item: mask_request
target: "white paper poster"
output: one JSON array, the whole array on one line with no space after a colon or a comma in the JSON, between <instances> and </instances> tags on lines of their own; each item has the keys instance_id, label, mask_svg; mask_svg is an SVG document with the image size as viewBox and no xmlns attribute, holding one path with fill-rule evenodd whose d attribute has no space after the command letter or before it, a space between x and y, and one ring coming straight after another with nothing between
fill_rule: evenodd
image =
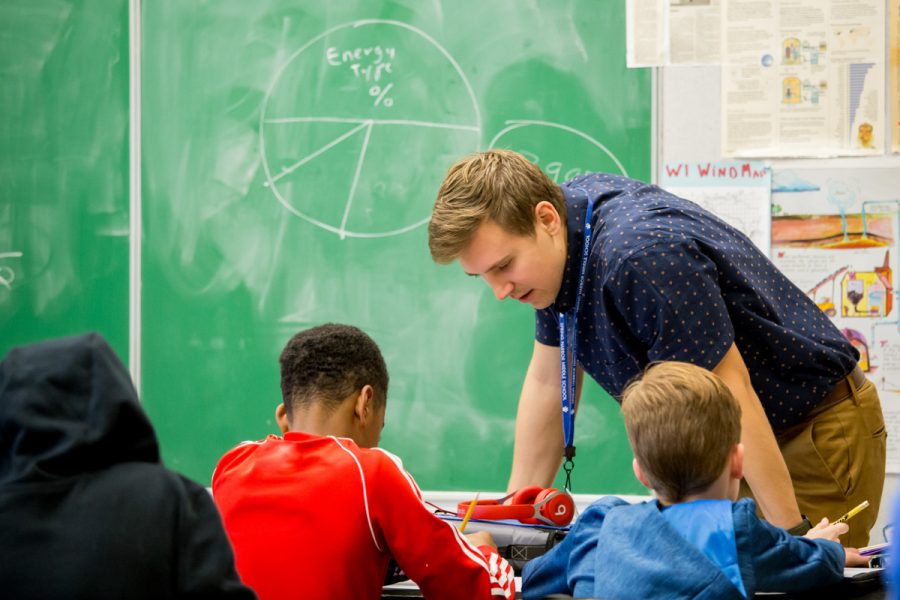
<instances>
[{"instance_id":1,"label":"white paper poster","mask_svg":"<svg viewBox=\"0 0 900 600\"><path fill-rule=\"evenodd\" d=\"M772 258L776 265L826 313L860 353L859 365L879 391L888 431L888 472L900 473L900 310L893 271L898 266L898 220L900 216L900 171L894 169L860 168L841 170L810 169L774 171L772 188Z\"/></svg>"},{"instance_id":2,"label":"white paper poster","mask_svg":"<svg viewBox=\"0 0 900 600\"><path fill-rule=\"evenodd\" d=\"M721 63L721 0L627 0L626 8L627 34L627 67L641 67L675 65L709 65Z\"/></svg>"},{"instance_id":3,"label":"white paper poster","mask_svg":"<svg viewBox=\"0 0 900 600\"><path fill-rule=\"evenodd\" d=\"M885 100L885 4L883 0L730 0L723 5L722 129L722 154L731 157L861 156L881 154L889 131L884 118Z\"/></svg>"},{"instance_id":4,"label":"white paper poster","mask_svg":"<svg viewBox=\"0 0 900 600\"><path fill-rule=\"evenodd\" d=\"M769 170L762 162L736 161L684 161L667 163L664 167L659 186L677 195L695 202L716 215L746 235L765 253L769 254L770 206L771 179Z\"/></svg>"}]
</instances>

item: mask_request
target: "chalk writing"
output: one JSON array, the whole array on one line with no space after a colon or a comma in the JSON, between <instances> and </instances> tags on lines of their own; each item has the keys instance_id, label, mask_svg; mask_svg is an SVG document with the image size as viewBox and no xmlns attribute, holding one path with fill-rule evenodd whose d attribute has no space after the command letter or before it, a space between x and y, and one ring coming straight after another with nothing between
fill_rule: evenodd
<instances>
[{"instance_id":1,"label":"chalk writing","mask_svg":"<svg viewBox=\"0 0 900 600\"><path fill-rule=\"evenodd\" d=\"M15 279L15 271L9 266L4 264L0 264L0 286L4 287L7 289L11 289L11 285ZM10 252L0 252L0 261L16 258L22 258L22 252L16 251L12 251Z\"/></svg>"},{"instance_id":2,"label":"chalk writing","mask_svg":"<svg viewBox=\"0 0 900 600\"><path fill-rule=\"evenodd\" d=\"M531 162L539 167L556 183L562 183L587 172L584 168L578 167L572 167L565 170L562 162L558 161L552 161L542 164L541 159L537 154L526 149L517 150Z\"/></svg>"},{"instance_id":3,"label":"chalk writing","mask_svg":"<svg viewBox=\"0 0 900 600\"><path fill-rule=\"evenodd\" d=\"M555 131L559 134L571 139L567 144L571 148L577 139L585 144L585 150L582 156L596 164L597 154L604 155L612 164L606 169L611 172L617 171L623 175L628 176L626 169L616 156L604 145L584 132L566 125L552 122L535 120L511 120L506 122L507 126L495 135L489 144L490 148L508 148L519 152L539 167L558 184L596 169L590 169L579 166L570 165L566 167L563 161L558 160L556 156L549 160L541 157L535 152L514 141L508 143L507 139L515 140L520 138L514 137L517 131L520 135L523 130L544 130ZM533 139L530 135L523 139Z\"/></svg>"},{"instance_id":4,"label":"chalk writing","mask_svg":"<svg viewBox=\"0 0 900 600\"><path fill-rule=\"evenodd\" d=\"M386 107L391 107L393 104L393 97L386 97L389 91L393 86L393 82L382 88L377 85L372 86L369 91L369 95L375 97L373 105L377 106L382 103Z\"/></svg>"},{"instance_id":5,"label":"chalk writing","mask_svg":"<svg viewBox=\"0 0 900 600\"><path fill-rule=\"evenodd\" d=\"M381 80L382 74L392 74L392 62L396 56L396 49L392 47L383 48L378 45L364 48L358 47L348 50L340 50L335 47L328 47L325 51L325 59L330 66L337 67L345 65L350 69L356 78L361 78L367 82L371 81L376 82Z\"/></svg>"}]
</instances>

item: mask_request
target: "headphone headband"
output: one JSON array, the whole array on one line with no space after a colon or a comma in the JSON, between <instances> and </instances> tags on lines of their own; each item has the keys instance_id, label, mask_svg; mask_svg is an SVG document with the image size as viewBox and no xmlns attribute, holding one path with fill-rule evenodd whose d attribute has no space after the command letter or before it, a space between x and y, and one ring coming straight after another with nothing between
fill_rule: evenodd
<instances>
[{"instance_id":1,"label":"headphone headband","mask_svg":"<svg viewBox=\"0 0 900 600\"><path fill-rule=\"evenodd\" d=\"M544 489L534 486L513 493L497 500L478 500L472 510L471 519L494 520L514 519L526 523L542 523L554 526L567 525L572 519L574 511L574 502L568 492L552 488ZM467 512L472 502L459 502L457 509L457 515L463 517ZM521 500L516 504L516 497L521 495L524 490L528 500ZM512 504L503 504L510 498L514 499Z\"/></svg>"}]
</instances>

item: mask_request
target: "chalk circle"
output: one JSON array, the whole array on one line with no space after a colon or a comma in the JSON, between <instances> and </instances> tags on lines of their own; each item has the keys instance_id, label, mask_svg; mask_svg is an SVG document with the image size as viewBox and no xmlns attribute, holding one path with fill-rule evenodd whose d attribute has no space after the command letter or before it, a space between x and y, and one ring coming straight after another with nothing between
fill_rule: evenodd
<instances>
[{"instance_id":1,"label":"chalk circle","mask_svg":"<svg viewBox=\"0 0 900 600\"><path fill-rule=\"evenodd\" d=\"M473 89L455 59L436 41L421 30L399 21L365 20L335 26L305 43L279 67L264 98L260 116L259 141L266 186L284 208L304 220L341 237L371 238L400 235L428 222L435 194L449 165L458 157L476 151L481 137L481 117Z\"/></svg>"}]
</instances>

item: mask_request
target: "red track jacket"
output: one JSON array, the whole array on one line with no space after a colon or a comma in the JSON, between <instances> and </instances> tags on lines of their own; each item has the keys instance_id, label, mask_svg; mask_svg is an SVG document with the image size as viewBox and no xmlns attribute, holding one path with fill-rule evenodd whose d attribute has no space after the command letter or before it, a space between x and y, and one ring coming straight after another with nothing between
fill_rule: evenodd
<instances>
[{"instance_id":1,"label":"red track jacket","mask_svg":"<svg viewBox=\"0 0 900 600\"><path fill-rule=\"evenodd\" d=\"M235 551L237 569L243 581L258 593L260 600L345 598L354 600L379 599L390 559L394 559L430 600L515 598L513 568L488 546L476 548L450 524L433 515L423 502L420 491L397 457L378 448L361 449L350 439L290 432L283 438L273 435L259 442L246 442L225 453L213 475L213 495L223 517L225 528Z\"/></svg>"}]
</instances>

